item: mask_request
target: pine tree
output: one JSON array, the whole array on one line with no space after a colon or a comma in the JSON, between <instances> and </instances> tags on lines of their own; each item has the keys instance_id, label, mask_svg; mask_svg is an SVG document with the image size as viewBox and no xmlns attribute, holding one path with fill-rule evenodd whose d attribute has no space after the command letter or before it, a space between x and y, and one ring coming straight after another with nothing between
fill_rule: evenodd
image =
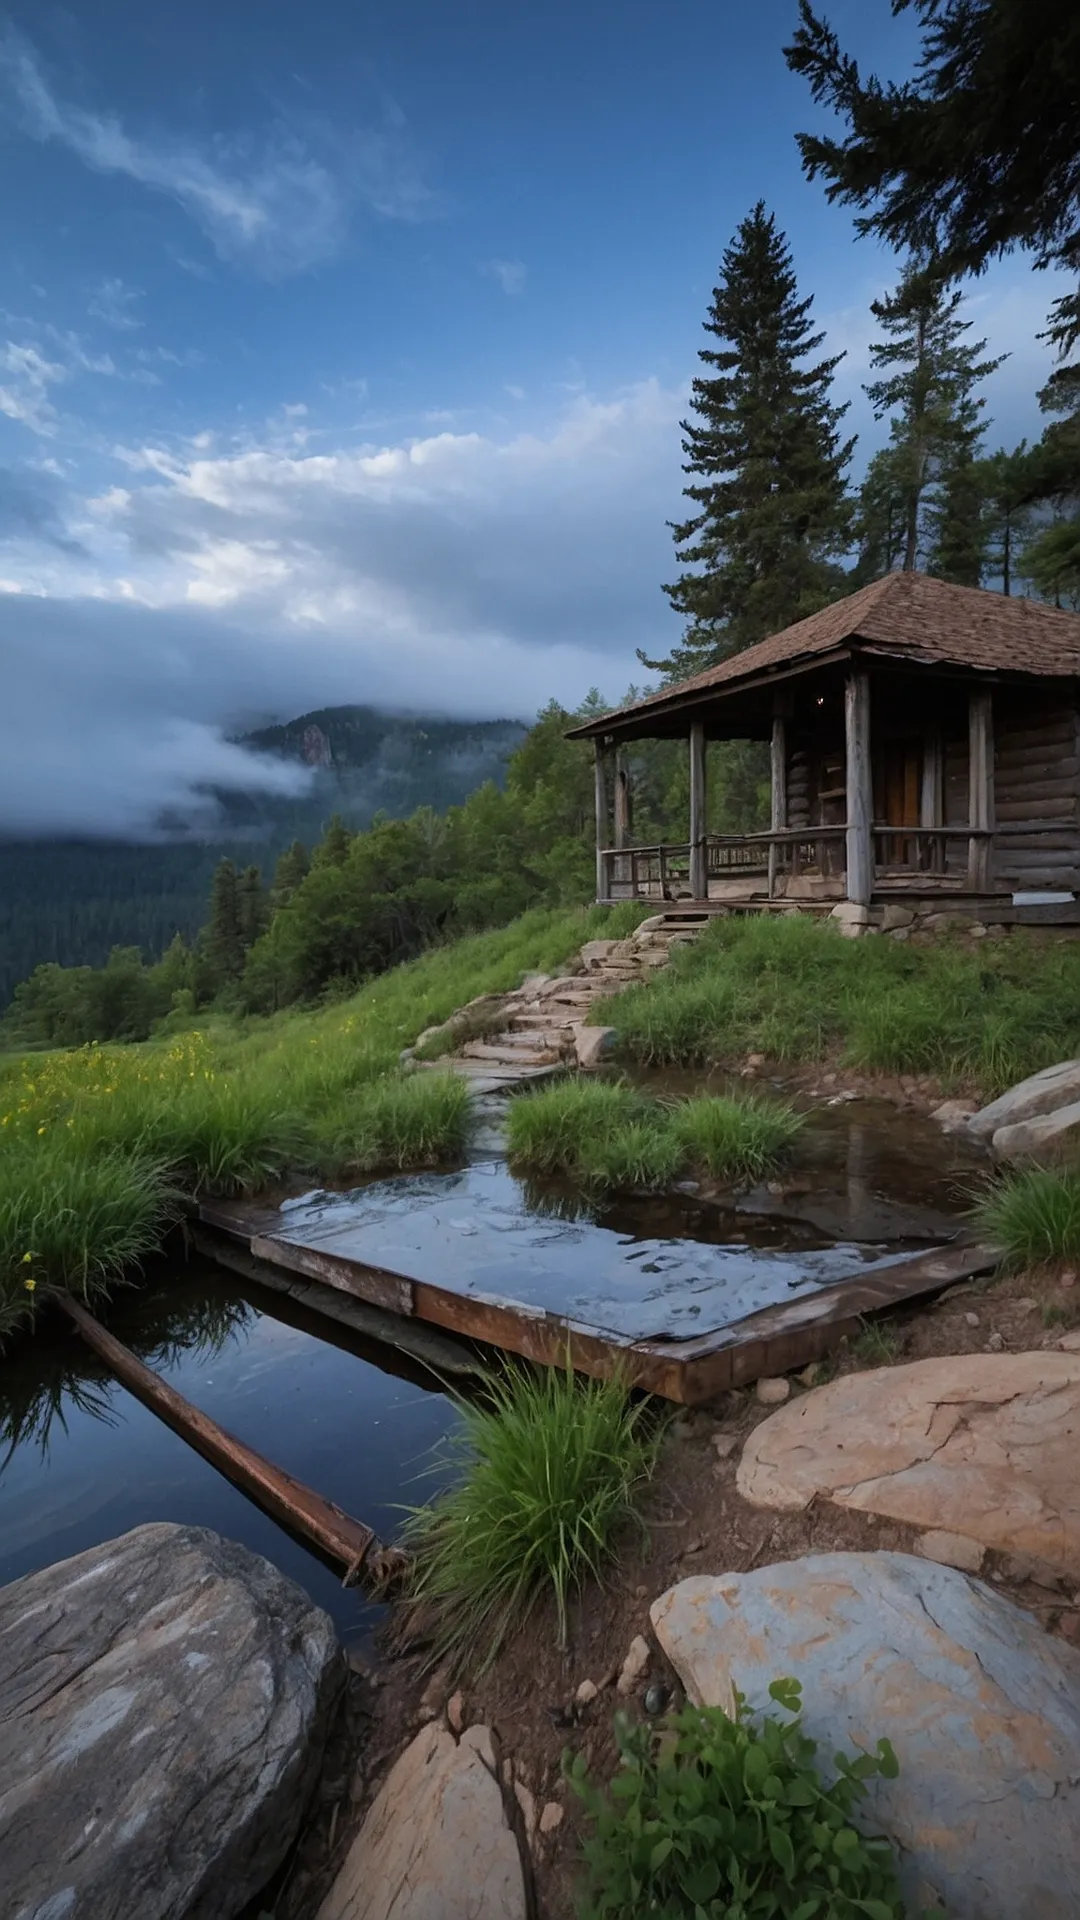
<instances>
[{"instance_id":1,"label":"pine tree","mask_svg":"<svg viewBox=\"0 0 1080 1920\"><path fill-rule=\"evenodd\" d=\"M244 950L240 927L237 872L231 860L223 857L215 870L211 888L208 919L202 937L207 963L216 989L239 978L243 968Z\"/></svg>"},{"instance_id":2,"label":"pine tree","mask_svg":"<svg viewBox=\"0 0 1080 1920\"><path fill-rule=\"evenodd\" d=\"M987 568L992 577L1000 580L1002 593L1008 597L1012 591L1017 560L1030 528L1033 502L1037 492L1037 462L1025 442L1011 453L1001 450L980 461L987 537Z\"/></svg>"},{"instance_id":3,"label":"pine tree","mask_svg":"<svg viewBox=\"0 0 1080 1920\"><path fill-rule=\"evenodd\" d=\"M811 297L799 300L789 245L759 201L726 250L704 330L719 344L701 349L700 359L711 372L693 381L693 420L683 421L684 471L699 478L684 490L696 511L673 528L677 557L686 570L663 590L688 623L684 640L666 661L644 663L676 680L717 661L827 603L838 587L835 561L845 549L850 508L844 478L854 441L842 442L837 428L846 408L830 401L832 377L841 356L812 360L825 335L810 328Z\"/></svg>"},{"instance_id":4,"label":"pine tree","mask_svg":"<svg viewBox=\"0 0 1080 1920\"><path fill-rule=\"evenodd\" d=\"M314 866L342 866L346 860L353 837L339 815L335 813L331 818L322 839L313 850L311 861Z\"/></svg>"},{"instance_id":5,"label":"pine tree","mask_svg":"<svg viewBox=\"0 0 1080 1920\"><path fill-rule=\"evenodd\" d=\"M239 877L237 884L237 918L241 943L245 952L251 947L265 929L269 915L269 904L263 885L260 869L255 865L249 865Z\"/></svg>"},{"instance_id":6,"label":"pine tree","mask_svg":"<svg viewBox=\"0 0 1080 1920\"><path fill-rule=\"evenodd\" d=\"M955 537L947 528L949 509L947 486L950 475L958 481L953 505L962 520L971 509L960 506L964 464L974 460L983 428L980 417L984 402L972 392L977 382L991 374L1005 358L980 359L987 341L969 342L963 339L971 324L957 317L963 294L947 291L924 266L910 263L894 296L872 303L871 309L886 337L870 346L871 363L882 375L864 387L878 419L891 415L890 467L903 526L902 568L915 570L931 545L961 555L966 568L971 564L970 525L966 535L958 524Z\"/></svg>"},{"instance_id":7,"label":"pine tree","mask_svg":"<svg viewBox=\"0 0 1080 1920\"><path fill-rule=\"evenodd\" d=\"M871 459L859 494L853 529L858 546L858 559L853 572L853 584L861 586L897 568L903 556L905 546L903 463L895 447L888 446L879 450Z\"/></svg>"},{"instance_id":8,"label":"pine tree","mask_svg":"<svg viewBox=\"0 0 1080 1920\"><path fill-rule=\"evenodd\" d=\"M943 467L936 499L929 516L930 538L927 570L932 576L961 585L981 587L987 567L990 531L982 463L963 447L957 456Z\"/></svg>"},{"instance_id":9,"label":"pine tree","mask_svg":"<svg viewBox=\"0 0 1080 1920\"><path fill-rule=\"evenodd\" d=\"M310 860L306 847L299 839L295 839L287 850L280 855L276 864L272 884L272 898L275 909L289 899L299 886L310 869Z\"/></svg>"}]
</instances>

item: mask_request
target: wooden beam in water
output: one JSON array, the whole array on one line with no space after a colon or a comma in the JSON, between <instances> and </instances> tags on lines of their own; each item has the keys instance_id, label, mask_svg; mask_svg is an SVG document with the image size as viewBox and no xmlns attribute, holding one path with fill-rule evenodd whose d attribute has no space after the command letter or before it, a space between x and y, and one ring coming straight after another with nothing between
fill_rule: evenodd
<instances>
[{"instance_id":1,"label":"wooden beam in water","mask_svg":"<svg viewBox=\"0 0 1080 1920\"><path fill-rule=\"evenodd\" d=\"M374 1532L227 1432L189 1402L110 1333L89 1312L67 1294L51 1289L45 1297L65 1312L88 1345L106 1363L117 1379L198 1453L272 1517L344 1568L344 1585L372 1572L380 1584L403 1562L394 1549L383 1549Z\"/></svg>"}]
</instances>

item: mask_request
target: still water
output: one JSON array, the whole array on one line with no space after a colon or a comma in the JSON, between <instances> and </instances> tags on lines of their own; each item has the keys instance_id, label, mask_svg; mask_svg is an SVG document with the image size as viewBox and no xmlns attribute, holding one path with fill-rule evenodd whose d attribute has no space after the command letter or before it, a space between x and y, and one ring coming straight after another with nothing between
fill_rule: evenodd
<instances>
[{"instance_id":1,"label":"still water","mask_svg":"<svg viewBox=\"0 0 1080 1920\"><path fill-rule=\"evenodd\" d=\"M753 1311L765 1283L785 1294L864 1270L867 1263L948 1239L960 1226L980 1169L930 1123L871 1101L815 1107L794 1159L780 1179L738 1195L695 1190L592 1206L566 1189L526 1187L513 1179L496 1152L481 1153L459 1173L414 1176L368 1188L360 1214L372 1213L370 1259L399 1243L445 1284L527 1299L630 1332L699 1332L721 1295L740 1311ZM423 1368L195 1259L149 1272L142 1288L118 1292L109 1323L118 1336L207 1415L387 1539L395 1537L403 1505L422 1501L440 1485L439 1443L457 1423L453 1406ZM346 1644L369 1641L379 1613L317 1558L265 1516L111 1378L76 1335L48 1322L0 1359L0 1584L148 1522L163 1520L208 1526L265 1555L331 1613ZM307 1202L312 1232L333 1232L342 1196ZM356 1212L342 1222L347 1237L357 1230ZM301 1202L290 1209L299 1228L306 1212ZM670 1075L657 1090L682 1092Z\"/></svg>"}]
</instances>

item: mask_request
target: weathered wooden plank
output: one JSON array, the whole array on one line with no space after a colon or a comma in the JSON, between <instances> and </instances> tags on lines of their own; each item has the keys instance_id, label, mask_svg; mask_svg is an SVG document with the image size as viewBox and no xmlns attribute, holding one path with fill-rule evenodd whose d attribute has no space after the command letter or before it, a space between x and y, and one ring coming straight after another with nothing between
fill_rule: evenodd
<instances>
[{"instance_id":1,"label":"weathered wooden plank","mask_svg":"<svg viewBox=\"0 0 1080 1920\"><path fill-rule=\"evenodd\" d=\"M999 797L1004 790L1035 793L1044 783L1053 786L1062 785L1075 788L1080 771L1080 758L1074 755L1051 762L1041 762L1033 767L1030 755L1019 756L1014 760L998 751L996 755L996 775Z\"/></svg>"},{"instance_id":2,"label":"weathered wooden plank","mask_svg":"<svg viewBox=\"0 0 1080 1920\"><path fill-rule=\"evenodd\" d=\"M689 789L690 893L695 900L704 900L707 896L707 855L706 842L707 820L707 782L704 726L702 722L696 721L691 724L689 735Z\"/></svg>"},{"instance_id":3,"label":"weathered wooden plank","mask_svg":"<svg viewBox=\"0 0 1080 1920\"><path fill-rule=\"evenodd\" d=\"M255 1258L302 1273L331 1286L336 1286L386 1310L408 1316L414 1312L412 1283L406 1278L391 1271L363 1266L322 1246L314 1247L289 1240L285 1235L272 1236L259 1234L250 1239L250 1251Z\"/></svg>"},{"instance_id":4,"label":"weathered wooden plank","mask_svg":"<svg viewBox=\"0 0 1080 1920\"><path fill-rule=\"evenodd\" d=\"M594 798L596 845L596 896L599 901L608 897L607 888L609 877L604 852L608 844L607 753L602 739L598 737L594 743Z\"/></svg>"},{"instance_id":5,"label":"weathered wooden plank","mask_svg":"<svg viewBox=\"0 0 1080 1920\"><path fill-rule=\"evenodd\" d=\"M847 678L845 689L846 827L847 899L858 904L869 905L873 883L873 852L871 834L873 805L870 730L870 680L865 670L853 668Z\"/></svg>"},{"instance_id":6,"label":"weathered wooden plank","mask_svg":"<svg viewBox=\"0 0 1080 1920\"><path fill-rule=\"evenodd\" d=\"M382 1551L373 1530L346 1513L227 1432L187 1400L113 1336L90 1313L68 1295L55 1290L47 1297L68 1315L87 1344L103 1359L118 1380L188 1444L271 1516L345 1568L347 1582L363 1572L373 1550Z\"/></svg>"},{"instance_id":7,"label":"weathered wooden plank","mask_svg":"<svg viewBox=\"0 0 1080 1920\"><path fill-rule=\"evenodd\" d=\"M969 695L969 794L968 825L975 830L992 829L994 822L993 694L989 688L973 687ZM989 852L985 841L973 837L969 844L968 881L972 891L983 891L987 887L989 875Z\"/></svg>"},{"instance_id":8,"label":"weathered wooden plank","mask_svg":"<svg viewBox=\"0 0 1080 1920\"><path fill-rule=\"evenodd\" d=\"M1075 751L1076 743L1072 712L1066 712L1037 725L1012 724L1005 718L1001 736L1001 751L1013 755L1023 754L1052 756L1059 751L1071 754Z\"/></svg>"}]
</instances>

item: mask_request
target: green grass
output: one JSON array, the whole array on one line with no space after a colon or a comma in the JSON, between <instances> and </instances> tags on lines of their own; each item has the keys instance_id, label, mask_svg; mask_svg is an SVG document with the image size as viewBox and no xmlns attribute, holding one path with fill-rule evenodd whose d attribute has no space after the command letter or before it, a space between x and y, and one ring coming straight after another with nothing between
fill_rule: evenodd
<instances>
[{"instance_id":1,"label":"green grass","mask_svg":"<svg viewBox=\"0 0 1080 1920\"><path fill-rule=\"evenodd\" d=\"M784 1103L749 1094L740 1097L708 1096L688 1100L674 1109L669 1124L683 1156L695 1169L716 1178L747 1180L759 1179L783 1158L795 1141L804 1123L802 1117Z\"/></svg>"},{"instance_id":2,"label":"green grass","mask_svg":"<svg viewBox=\"0 0 1080 1920\"><path fill-rule=\"evenodd\" d=\"M1012 1268L1042 1265L1057 1261L1080 1260L1080 1170L1072 1168L1041 1168L1031 1167L1006 1175L989 1188L976 1207L976 1220L981 1230L1000 1248L1006 1264Z\"/></svg>"},{"instance_id":3,"label":"green grass","mask_svg":"<svg viewBox=\"0 0 1080 1920\"><path fill-rule=\"evenodd\" d=\"M33 1152L24 1144L12 1144L0 1158L0 1337L31 1318L37 1292L46 1282L62 1287L88 1303L100 1296L121 1274L155 1251L176 1211L176 1194L161 1163L108 1150L87 1158L72 1155L64 1141L56 1141Z\"/></svg>"},{"instance_id":4,"label":"green grass","mask_svg":"<svg viewBox=\"0 0 1080 1920\"><path fill-rule=\"evenodd\" d=\"M0 1338L8 1316L26 1317L25 1250L34 1248L36 1283L102 1290L161 1241L176 1211L171 1189L223 1194L249 1193L294 1176L332 1179L362 1172L433 1164L460 1154L466 1137L466 1088L440 1074L403 1075L399 1066L400 1050L476 995L509 991L528 970L556 971L592 936L626 934L644 914L636 907L627 910L536 909L501 929L436 948L322 1008L236 1022L215 1015L196 1028L135 1046L92 1046L71 1051L0 1056L0 1218Z\"/></svg>"},{"instance_id":5,"label":"green grass","mask_svg":"<svg viewBox=\"0 0 1080 1920\"><path fill-rule=\"evenodd\" d=\"M545 1594L554 1598L559 1645L566 1645L568 1601L587 1579L599 1577L614 1556L620 1532L636 1514L638 1500L653 1470L660 1435L643 1402L631 1403L621 1381L582 1381L568 1369L509 1369L491 1379L487 1398L477 1403L459 1402L460 1430L440 1448L439 1469L452 1468L454 1484L431 1504L409 1511L403 1540L416 1557L411 1592L414 1603L434 1611L439 1656L486 1667Z\"/></svg>"},{"instance_id":6,"label":"green grass","mask_svg":"<svg viewBox=\"0 0 1080 1920\"><path fill-rule=\"evenodd\" d=\"M506 1142L511 1165L530 1175L563 1174L596 1189L655 1188L668 1184L682 1171L737 1181L756 1179L782 1159L802 1126L801 1118L784 1104L752 1096L707 1096L680 1102L662 1102L621 1083L586 1078L557 1081L510 1101Z\"/></svg>"},{"instance_id":7,"label":"green grass","mask_svg":"<svg viewBox=\"0 0 1080 1920\"><path fill-rule=\"evenodd\" d=\"M988 1098L1041 1067L1080 1051L1080 953L1069 941L1041 943L1015 931L1007 941L973 943L959 936L914 949L881 936L853 942L808 917L759 916L719 918L694 945L676 952L670 969L604 1003L594 1017L616 1026L625 1056L658 1065L731 1062L757 1050L780 1062L801 1063L833 1057L869 1072L928 1074Z\"/></svg>"}]
</instances>

